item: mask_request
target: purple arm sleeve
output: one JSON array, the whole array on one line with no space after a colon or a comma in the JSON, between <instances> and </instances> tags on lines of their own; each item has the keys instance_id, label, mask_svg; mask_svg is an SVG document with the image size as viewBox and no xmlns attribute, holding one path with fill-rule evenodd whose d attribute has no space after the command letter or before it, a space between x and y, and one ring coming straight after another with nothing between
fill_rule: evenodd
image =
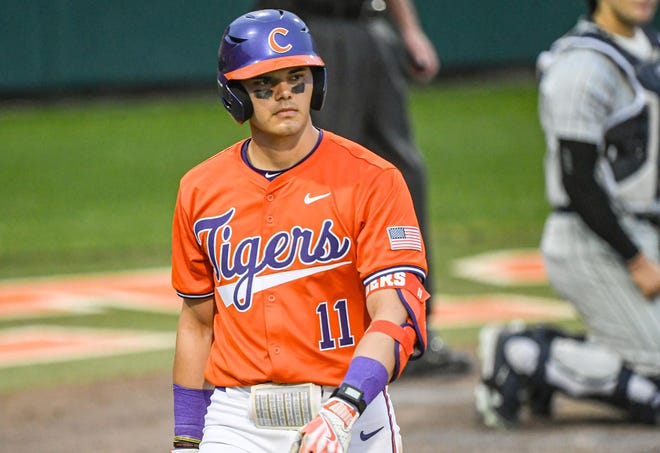
<instances>
[{"instance_id":1,"label":"purple arm sleeve","mask_svg":"<svg viewBox=\"0 0 660 453\"><path fill-rule=\"evenodd\" d=\"M174 441L201 442L204 423L204 419L210 400L213 390L199 389L193 389L173 384L174 408Z\"/></svg>"},{"instance_id":2,"label":"purple arm sleeve","mask_svg":"<svg viewBox=\"0 0 660 453\"><path fill-rule=\"evenodd\" d=\"M378 361L374 359L362 356L358 356L352 360L343 382L362 391L363 395L362 397L367 405L385 388L389 378L389 374L385 367Z\"/></svg>"}]
</instances>

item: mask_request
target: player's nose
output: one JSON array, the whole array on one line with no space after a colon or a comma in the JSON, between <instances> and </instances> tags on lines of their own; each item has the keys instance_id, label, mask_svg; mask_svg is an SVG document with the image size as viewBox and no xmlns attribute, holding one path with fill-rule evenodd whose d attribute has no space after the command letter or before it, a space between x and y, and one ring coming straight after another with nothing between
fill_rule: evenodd
<instances>
[{"instance_id":1,"label":"player's nose","mask_svg":"<svg viewBox=\"0 0 660 453\"><path fill-rule=\"evenodd\" d=\"M292 95L292 86L289 82L285 81L281 81L276 85L273 88L275 95L275 99L279 100L284 99L289 99Z\"/></svg>"}]
</instances>

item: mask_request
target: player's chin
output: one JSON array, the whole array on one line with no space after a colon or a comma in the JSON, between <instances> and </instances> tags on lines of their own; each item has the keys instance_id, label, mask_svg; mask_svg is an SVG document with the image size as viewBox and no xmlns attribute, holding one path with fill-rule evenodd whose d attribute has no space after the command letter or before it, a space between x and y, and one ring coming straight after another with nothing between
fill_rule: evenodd
<instances>
[{"instance_id":1,"label":"player's chin","mask_svg":"<svg viewBox=\"0 0 660 453\"><path fill-rule=\"evenodd\" d=\"M296 115L292 116L287 116L283 117L277 116L273 117L272 125L272 129L274 133L281 133L285 134L298 132L304 125L304 121L300 115Z\"/></svg>"},{"instance_id":2,"label":"player's chin","mask_svg":"<svg viewBox=\"0 0 660 453\"><path fill-rule=\"evenodd\" d=\"M654 2L644 2L637 7L634 13L635 15L635 22L640 25L646 24L652 21L656 11L657 2L653 1Z\"/></svg>"}]
</instances>

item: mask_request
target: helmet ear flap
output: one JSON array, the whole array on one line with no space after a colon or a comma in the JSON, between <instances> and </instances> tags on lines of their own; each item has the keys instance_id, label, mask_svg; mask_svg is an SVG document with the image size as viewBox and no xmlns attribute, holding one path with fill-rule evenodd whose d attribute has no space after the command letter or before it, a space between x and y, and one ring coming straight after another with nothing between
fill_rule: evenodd
<instances>
[{"instance_id":1,"label":"helmet ear flap","mask_svg":"<svg viewBox=\"0 0 660 453\"><path fill-rule=\"evenodd\" d=\"M240 125L251 117L253 113L253 108L252 103L247 92L239 82L229 81L222 82L220 78L218 78L218 86L222 103L225 108Z\"/></svg>"},{"instance_id":2,"label":"helmet ear flap","mask_svg":"<svg viewBox=\"0 0 660 453\"><path fill-rule=\"evenodd\" d=\"M310 107L315 110L321 110L323 105L326 91L326 68L318 66L309 66L312 72L313 78L313 89Z\"/></svg>"}]
</instances>

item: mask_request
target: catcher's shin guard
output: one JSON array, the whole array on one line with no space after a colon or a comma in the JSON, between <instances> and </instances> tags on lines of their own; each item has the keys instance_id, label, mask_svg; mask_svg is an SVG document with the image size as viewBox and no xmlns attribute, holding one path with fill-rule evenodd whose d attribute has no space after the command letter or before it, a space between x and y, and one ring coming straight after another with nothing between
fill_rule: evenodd
<instances>
[{"instance_id":1,"label":"catcher's shin guard","mask_svg":"<svg viewBox=\"0 0 660 453\"><path fill-rule=\"evenodd\" d=\"M509 366L504 355L504 344L513 334L500 326L485 326L479 333L479 357L481 361L481 381L475 390L475 400L476 408L484 424L490 428L508 429L518 425L522 386L521 377Z\"/></svg>"},{"instance_id":2,"label":"catcher's shin guard","mask_svg":"<svg viewBox=\"0 0 660 453\"><path fill-rule=\"evenodd\" d=\"M557 389L546 381L545 374L545 369L550 353L550 348L552 341L556 338L573 338L578 341L584 341L584 337L570 335L563 331L555 327L546 325L539 325L526 330L522 335L527 336L538 344L540 349L538 361L536 369L530 377L528 385L528 401L531 414L541 417L550 417L552 414L552 401L554 394Z\"/></svg>"}]
</instances>

